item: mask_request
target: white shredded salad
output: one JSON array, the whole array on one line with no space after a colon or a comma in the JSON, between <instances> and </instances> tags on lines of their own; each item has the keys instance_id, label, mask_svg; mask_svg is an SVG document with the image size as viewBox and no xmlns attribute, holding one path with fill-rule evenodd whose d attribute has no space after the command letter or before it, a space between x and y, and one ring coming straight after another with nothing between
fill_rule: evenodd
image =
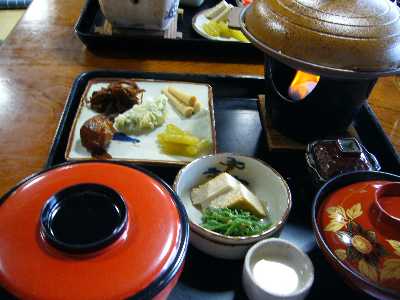
<instances>
[{"instance_id":1,"label":"white shredded salad","mask_svg":"<svg viewBox=\"0 0 400 300\"><path fill-rule=\"evenodd\" d=\"M154 101L147 99L140 104L135 105L130 109L122 114L118 115L115 119L114 123L114 127L120 132L127 134L133 134L143 130L151 130L160 125L164 122L166 114L166 104L168 99L165 95L161 94Z\"/></svg>"}]
</instances>

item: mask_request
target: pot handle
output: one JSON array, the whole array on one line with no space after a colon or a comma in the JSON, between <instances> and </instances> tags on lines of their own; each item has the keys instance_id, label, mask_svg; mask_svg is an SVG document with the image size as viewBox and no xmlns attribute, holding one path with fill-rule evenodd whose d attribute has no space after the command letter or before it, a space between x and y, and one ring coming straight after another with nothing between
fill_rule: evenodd
<instances>
[{"instance_id":1,"label":"pot handle","mask_svg":"<svg viewBox=\"0 0 400 300\"><path fill-rule=\"evenodd\" d=\"M229 15L228 16L228 27L234 29L236 29L240 30L241 28L240 23L240 16L242 12L244 9L244 7L233 7L230 11Z\"/></svg>"}]
</instances>

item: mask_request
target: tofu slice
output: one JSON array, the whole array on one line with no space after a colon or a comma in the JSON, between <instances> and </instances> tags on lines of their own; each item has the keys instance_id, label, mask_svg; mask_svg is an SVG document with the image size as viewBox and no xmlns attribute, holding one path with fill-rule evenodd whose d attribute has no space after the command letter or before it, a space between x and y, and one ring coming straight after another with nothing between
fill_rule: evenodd
<instances>
[{"instance_id":1,"label":"tofu slice","mask_svg":"<svg viewBox=\"0 0 400 300\"><path fill-rule=\"evenodd\" d=\"M238 181L234 177L227 173L222 173L205 183L196 188L191 191L191 199L193 204L197 205L201 204L201 206L207 207L212 200L219 196L231 191L238 186Z\"/></svg>"},{"instance_id":2,"label":"tofu slice","mask_svg":"<svg viewBox=\"0 0 400 300\"><path fill-rule=\"evenodd\" d=\"M266 212L263 206L257 197L241 183L238 181L237 187L229 192L223 194L216 197L210 202L209 206L217 208L239 208L250 212L256 216L261 218L266 216Z\"/></svg>"}]
</instances>

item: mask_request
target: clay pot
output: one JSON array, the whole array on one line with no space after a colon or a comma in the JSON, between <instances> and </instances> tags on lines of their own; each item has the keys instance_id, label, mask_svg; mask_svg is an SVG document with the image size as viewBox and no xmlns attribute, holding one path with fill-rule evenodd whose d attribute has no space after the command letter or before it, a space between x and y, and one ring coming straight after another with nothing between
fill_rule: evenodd
<instances>
[{"instance_id":1,"label":"clay pot","mask_svg":"<svg viewBox=\"0 0 400 300\"><path fill-rule=\"evenodd\" d=\"M371 78L399 72L400 64L400 8L388 0L325 0L321 1L311 0L255 0L252 4L244 9L241 16L241 29L251 42L267 54L294 68L322 75L361 78Z\"/></svg>"}]
</instances>

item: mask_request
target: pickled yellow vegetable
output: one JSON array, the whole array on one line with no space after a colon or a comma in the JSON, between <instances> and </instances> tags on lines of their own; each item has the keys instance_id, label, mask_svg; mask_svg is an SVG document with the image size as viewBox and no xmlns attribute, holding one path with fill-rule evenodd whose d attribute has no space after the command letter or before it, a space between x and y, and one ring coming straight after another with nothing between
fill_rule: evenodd
<instances>
[{"instance_id":1,"label":"pickled yellow vegetable","mask_svg":"<svg viewBox=\"0 0 400 300\"><path fill-rule=\"evenodd\" d=\"M210 147L211 143L206 139L200 139L188 132L184 131L176 126L172 124L168 124L165 131L157 135L157 139L160 145L161 149L164 153L175 155L179 155L193 157L197 156L203 152L207 151Z\"/></svg>"},{"instance_id":2,"label":"pickled yellow vegetable","mask_svg":"<svg viewBox=\"0 0 400 300\"><path fill-rule=\"evenodd\" d=\"M195 146L186 146L174 144L169 143L171 144L163 144L162 147L163 152L168 153L166 154L178 155L194 157L195 156L199 153L199 148Z\"/></svg>"},{"instance_id":3,"label":"pickled yellow vegetable","mask_svg":"<svg viewBox=\"0 0 400 300\"><path fill-rule=\"evenodd\" d=\"M173 124L168 124L166 127L166 132L168 133L175 134L179 134L184 135L185 133L185 131L184 131L178 127Z\"/></svg>"},{"instance_id":4,"label":"pickled yellow vegetable","mask_svg":"<svg viewBox=\"0 0 400 300\"><path fill-rule=\"evenodd\" d=\"M220 30L217 22L213 21L209 21L203 25L203 29L208 35L216 37L220 36Z\"/></svg>"},{"instance_id":5,"label":"pickled yellow vegetable","mask_svg":"<svg viewBox=\"0 0 400 300\"><path fill-rule=\"evenodd\" d=\"M245 42L249 42L248 40L240 30L238 30L232 29L228 27L228 23L226 21L222 21L218 22L211 20L203 25L203 30L209 35L215 37L233 38L240 41Z\"/></svg>"},{"instance_id":6,"label":"pickled yellow vegetable","mask_svg":"<svg viewBox=\"0 0 400 300\"><path fill-rule=\"evenodd\" d=\"M197 137L186 135L174 134L166 133L162 133L158 135L160 140L164 141L162 142L167 142L171 143L189 145L194 145L194 146L198 145L200 141Z\"/></svg>"},{"instance_id":7,"label":"pickled yellow vegetable","mask_svg":"<svg viewBox=\"0 0 400 300\"><path fill-rule=\"evenodd\" d=\"M230 29L231 37L240 41L245 42L249 42L249 41L241 31L237 30Z\"/></svg>"}]
</instances>

